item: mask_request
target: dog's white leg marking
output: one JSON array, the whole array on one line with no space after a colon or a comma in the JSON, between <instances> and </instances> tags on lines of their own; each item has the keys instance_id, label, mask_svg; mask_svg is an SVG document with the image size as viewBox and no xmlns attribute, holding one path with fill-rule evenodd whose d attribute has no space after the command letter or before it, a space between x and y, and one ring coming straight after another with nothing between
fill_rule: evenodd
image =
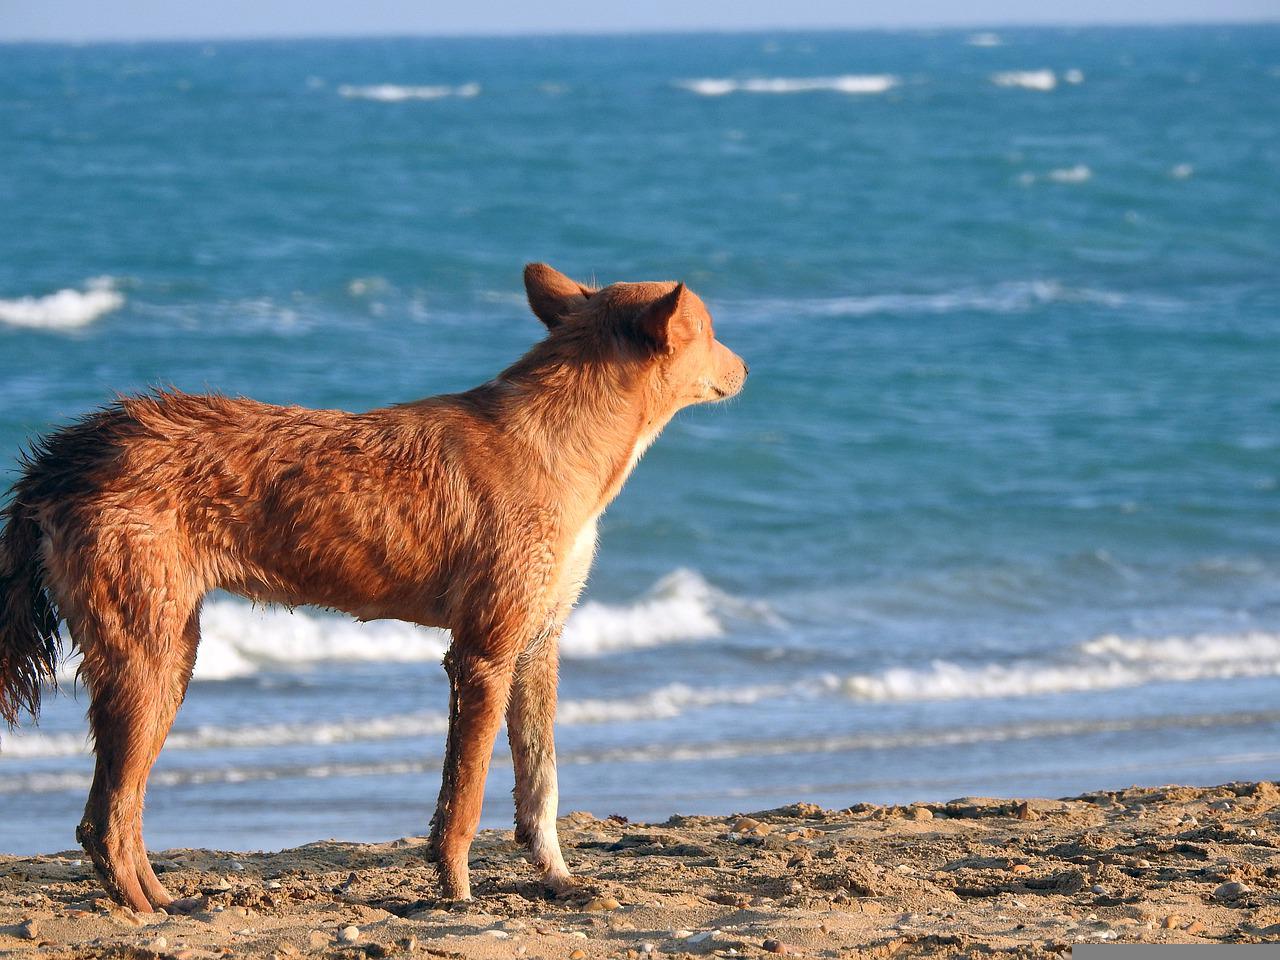
<instances>
[{"instance_id":1,"label":"dog's white leg marking","mask_svg":"<svg viewBox=\"0 0 1280 960\"><path fill-rule=\"evenodd\" d=\"M570 886L571 878L562 856L557 832L558 789L553 728L557 693L557 633L534 640L518 664L508 711L507 722L515 770L516 838L528 845L533 863L541 872L545 883L560 893Z\"/></svg>"}]
</instances>

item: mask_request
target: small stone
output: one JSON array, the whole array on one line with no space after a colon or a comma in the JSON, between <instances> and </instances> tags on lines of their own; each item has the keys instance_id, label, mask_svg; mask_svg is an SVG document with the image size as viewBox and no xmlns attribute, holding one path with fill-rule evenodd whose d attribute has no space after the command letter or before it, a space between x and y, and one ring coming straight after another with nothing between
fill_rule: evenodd
<instances>
[{"instance_id":1,"label":"small stone","mask_svg":"<svg viewBox=\"0 0 1280 960\"><path fill-rule=\"evenodd\" d=\"M1233 900L1252 892L1248 886L1240 882L1235 881L1231 881L1222 884L1215 889L1212 895L1214 899L1221 900Z\"/></svg>"},{"instance_id":2,"label":"small stone","mask_svg":"<svg viewBox=\"0 0 1280 960\"><path fill-rule=\"evenodd\" d=\"M234 860L229 863L229 869L235 872L243 872L245 868L244 864Z\"/></svg>"},{"instance_id":3,"label":"small stone","mask_svg":"<svg viewBox=\"0 0 1280 960\"><path fill-rule=\"evenodd\" d=\"M340 930L338 934L338 940L343 943L354 943L358 941L360 937L360 931L358 927L354 925L348 925Z\"/></svg>"},{"instance_id":4,"label":"small stone","mask_svg":"<svg viewBox=\"0 0 1280 960\"><path fill-rule=\"evenodd\" d=\"M270 880L266 885L267 889L280 889L282 886L281 882L277 880Z\"/></svg>"},{"instance_id":5,"label":"small stone","mask_svg":"<svg viewBox=\"0 0 1280 960\"><path fill-rule=\"evenodd\" d=\"M1162 929L1176 929L1180 928L1182 921L1180 917L1176 915L1170 915L1165 917L1161 924Z\"/></svg>"},{"instance_id":6,"label":"small stone","mask_svg":"<svg viewBox=\"0 0 1280 960\"><path fill-rule=\"evenodd\" d=\"M143 942L142 946L146 949L154 951L162 951L167 949L168 945L167 937L162 936L158 936L154 938Z\"/></svg>"},{"instance_id":7,"label":"small stone","mask_svg":"<svg viewBox=\"0 0 1280 960\"><path fill-rule=\"evenodd\" d=\"M788 954L788 947L782 942L775 939L767 939L763 941L762 947L766 952L783 955Z\"/></svg>"},{"instance_id":8,"label":"small stone","mask_svg":"<svg viewBox=\"0 0 1280 960\"><path fill-rule=\"evenodd\" d=\"M1196 920L1186 927L1185 933L1193 935L1202 933L1205 929L1204 925L1200 920Z\"/></svg>"},{"instance_id":9,"label":"small stone","mask_svg":"<svg viewBox=\"0 0 1280 960\"><path fill-rule=\"evenodd\" d=\"M603 912L616 910L620 908L620 903L615 898L608 896L603 897L595 897L589 900L582 908L584 912Z\"/></svg>"},{"instance_id":10,"label":"small stone","mask_svg":"<svg viewBox=\"0 0 1280 960\"><path fill-rule=\"evenodd\" d=\"M317 930L310 931L308 943L311 949L323 949L329 946L331 938L327 933Z\"/></svg>"},{"instance_id":11,"label":"small stone","mask_svg":"<svg viewBox=\"0 0 1280 960\"><path fill-rule=\"evenodd\" d=\"M693 936L693 931L686 929L677 928L671 931L671 937L674 939L686 939Z\"/></svg>"},{"instance_id":12,"label":"small stone","mask_svg":"<svg viewBox=\"0 0 1280 960\"><path fill-rule=\"evenodd\" d=\"M576 948L569 955L570 960L583 960L587 955L585 951L580 948Z\"/></svg>"},{"instance_id":13,"label":"small stone","mask_svg":"<svg viewBox=\"0 0 1280 960\"><path fill-rule=\"evenodd\" d=\"M1093 894L1098 895L1106 895L1108 891L1102 884L1094 884L1090 889Z\"/></svg>"},{"instance_id":14,"label":"small stone","mask_svg":"<svg viewBox=\"0 0 1280 960\"><path fill-rule=\"evenodd\" d=\"M39 936L39 925L36 919L28 919L19 926L18 935L21 939L34 940Z\"/></svg>"},{"instance_id":15,"label":"small stone","mask_svg":"<svg viewBox=\"0 0 1280 960\"><path fill-rule=\"evenodd\" d=\"M1012 873L1020 875L1026 874L1031 872L1031 867L1026 864L1020 863L1018 864L1014 864L1010 869Z\"/></svg>"},{"instance_id":16,"label":"small stone","mask_svg":"<svg viewBox=\"0 0 1280 960\"><path fill-rule=\"evenodd\" d=\"M506 939L510 937L510 933L504 930L498 929L489 929L483 932L485 935L495 939Z\"/></svg>"},{"instance_id":17,"label":"small stone","mask_svg":"<svg viewBox=\"0 0 1280 960\"><path fill-rule=\"evenodd\" d=\"M647 942L642 942L638 948L641 954L652 954L656 949L655 943Z\"/></svg>"},{"instance_id":18,"label":"small stone","mask_svg":"<svg viewBox=\"0 0 1280 960\"><path fill-rule=\"evenodd\" d=\"M757 820L750 817L741 817L735 822L731 828L731 832L747 835L762 836L769 834L773 829L771 825Z\"/></svg>"},{"instance_id":19,"label":"small stone","mask_svg":"<svg viewBox=\"0 0 1280 960\"><path fill-rule=\"evenodd\" d=\"M931 810L925 807L919 806L914 806L909 809L908 814L911 819L917 821L927 821L932 820L934 816Z\"/></svg>"}]
</instances>

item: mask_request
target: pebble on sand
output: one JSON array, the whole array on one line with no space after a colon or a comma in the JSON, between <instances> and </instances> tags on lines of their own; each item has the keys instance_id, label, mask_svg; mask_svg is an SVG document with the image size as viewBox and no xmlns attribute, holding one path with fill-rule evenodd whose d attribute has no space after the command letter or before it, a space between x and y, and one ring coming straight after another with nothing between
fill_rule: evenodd
<instances>
[{"instance_id":1,"label":"pebble on sand","mask_svg":"<svg viewBox=\"0 0 1280 960\"><path fill-rule=\"evenodd\" d=\"M762 945L763 949L767 952L777 954L784 955L789 952L786 944L776 939L766 939Z\"/></svg>"},{"instance_id":2,"label":"pebble on sand","mask_svg":"<svg viewBox=\"0 0 1280 960\"><path fill-rule=\"evenodd\" d=\"M621 905L618 900L609 896L603 897L595 897L589 900L582 908L584 912L598 912L613 911L619 909Z\"/></svg>"},{"instance_id":3,"label":"pebble on sand","mask_svg":"<svg viewBox=\"0 0 1280 960\"><path fill-rule=\"evenodd\" d=\"M17 935L23 939L32 940L36 939L39 935L39 923L34 919L30 919L20 924Z\"/></svg>"},{"instance_id":4,"label":"pebble on sand","mask_svg":"<svg viewBox=\"0 0 1280 960\"><path fill-rule=\"evenodd\" d=\"M731 828L731 832L747 835L762 836L769 834L773 829L771 825L757 820L750 817L741 817L735 822Z\"/></svg>"},{"instance_id":5,"label":"pebble on sand","mask_svg":"<svg viewBox=\"0 0 1280 960\"><path fill-rule=\"evenodd\" d=\"M1222 884L1215 889L1212 895L1214 899L1221 900L1233 900L1250 893L1251 889L1246 885L1237 881L1230 881Z\"/></svg>"},{"instance_id":6,"label":"pebble on sand","mask_svg":"<svg viewBox=\"0 0 1280 960\"><path fill-rule=\"evenodd\" d=\"M354 925L349 925L339 930L338 937L339 941L343 943L354 943L358 941L360 937L360 931L358 927Z\"/></svg>"},{"instance_id":7,"label":"pebble on sand","mask_svg":"<svg viewBox=\"0 0 1280 960\"><path fill-rule=\"evenodd\" d=\"M584 960L586 954L584 950L578 948L571 952L569 955L570 960Z\"/></svg>"}]
</instances>

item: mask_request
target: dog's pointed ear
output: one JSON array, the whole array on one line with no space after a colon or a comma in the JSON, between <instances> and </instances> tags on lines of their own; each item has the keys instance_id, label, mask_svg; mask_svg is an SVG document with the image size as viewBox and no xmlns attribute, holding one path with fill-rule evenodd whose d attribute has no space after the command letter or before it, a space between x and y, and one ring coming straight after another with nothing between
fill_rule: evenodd
<instances>
[{"instance_id":1,"label":"dog's pointed ear","mask_svg":"<svg viewBox=\"0 0 1280 960\"><path fill-rule=\"evenodd\" d=\"M638 318L638 329L642 337L659 350L672 350L693 339L696 334L695 321L686 308L688 293L683 282L676 284L675 288L649 305Z\"/></svg>"},{"instance_id":2,"label":"dog's pointed ear","mask_svg":"<svg viewBox=\"0 0 1280 960\"><path fill-rule=\"evenodd\" d=\"M578 283L544 263L529 263L524 270L524 281L529 304L534 314L550 329L554 329L562 323L566 315L579 306L596 291Z\"/></svg>"}]
</instances>

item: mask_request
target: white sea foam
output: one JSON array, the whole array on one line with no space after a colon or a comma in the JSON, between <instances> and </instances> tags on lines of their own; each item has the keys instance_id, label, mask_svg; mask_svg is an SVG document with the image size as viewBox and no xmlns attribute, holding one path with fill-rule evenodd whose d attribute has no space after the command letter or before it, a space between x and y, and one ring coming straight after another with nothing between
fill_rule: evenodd
<instances>
[{"instance_id":1,"label":"white sea foam","mask_svg":"<svg viewBox=\"0 0 1280 960\"><path fill-rule=\"evenodd\" d=\"M1003 45L1003 40L998 34L991 32L981 32L972 34L967 38L966 43L971 46L978 47L997 47Z\"/></svg>"},{"instance_id":2,"label":"white sea foam","mask_svg":"<svg viewBox=\"0 0 1280 960\"><path fill-rule=\"evenodd\" d=\"M992 75L991 80L995 85L1003 87L1015 87L1032 90L1043 91L1052 91L1057 85L1057 77L1053 70L1046 69L1039 70L998 72Z\"/></svg>"},{"instance_id":3,"label":"white sea foam","mask_svg":"<svg viewBox=\"0 0 1280 960\"><path fill-rule=\"evenodd\" d=\"M1083 71L1073 68L1064 72L1063 79L1067 84L1077 85L1084 82L1085 77Z\"/></svg>"},{"instance_id":4,"label":"white sea foam","mask_svg":"<svg viewBox=\"0 0 1280 960\"><path fill-rule=\"evenodd\" d=\"M883 74L867 75L851 75L800 78L768 77L743 79L719 78L706 78L678 81L677 86L702 96L715 97L736 93L775 94L788 94L824 91L848 94L876 94L883 93L899 85L900 81L896 76Z\"/></svg>"},{"instance_id":5,"label":"white sea foam","mask_svg":"<svg viewBox=\"0 0 1280 960\"><path fill-rule=\"evenodd\" d=\"M236 599L216 599L204 604L201 621L202 637L193 678L203 681L235 679L270 670L292 670L329 662L369 662L402 663L439 661L448 647L449 633L392 620L362 623L343 616L308 610L291 611L277 607L256 607ZM724 633L724 618L743 618L776 623L776 618L765 604L741 600L716 589L695 571L680 569L668 575L632 604L618 605L587 601L570 616L561 643L562 657L586 658L674 643L716 638ZM73 661L63 666L62 678L73 678L77 664Z\"/></svg>"},{"instance_id":6,"label":"white sea foam","mask_svg":"<svg viewBox=\"0 0 1280 960\"><path fill-rule=\"evenodd\" d=\"M969 287L933 292L900 292L782 301L758 300L733 305L736 313L743 315L754 313L768 317L784 314L823 317L854 317L880 315L946 314L961 311L977 311L995 313L1022 313L1045 305L1063 303L1093 304L1112 308L1139 304L1154 309L1175 309L1177 302L1163 297L1070 286L1053 279L1037 279L1024 281L1011 281L987 287Z\"/></svg>"},{"instance_id":7,"label":"white sea foam","mask_svg":"<svg viewBox=\"0 0 1280 960\"><path fill-rule=\"evenodd\" d=\"M1179 163L1170 168L1169 175L1174 179L1189 179L1194 173L1194 168L1192 164L1188 163Z\"/></svg>"},{"instance_id":8,"label":"white sea foam","mask_svg":"<svg viewBox=\"0 0 1280 960\"><path fill-rule=\"evenodd\" d=\"M447 731L448 717L442 712L426 711L371 717L355 717L327 722L282 723L228 727L211 725L175 729L166 741L166 751L312 746L436 736ZM719 705L746 705L787 696L812 695L830 687L830 681L803 681L799 683L750 686L697 687L676 683L631 696L612 699L565 700L558 705L557 722L565 726L672 719L691 711ZM84 733L48 733L36 730L9 733L0 744L0 756L25 759L80 756L90 751Z\"/></svg>"},{"instance_id":9,"label":"white sea foam","mask_svg":"<svg viewBox=\"0 0 1280 960\"><path fill-rule=\"evenodd\" d=\"M1060 183L1082 183L1092 178L1092 170L1086 165L1078 164L1071 167L1054 169L1047 174L1050 180Z\"/></svg>"},{"instance_id":10,"label":"white sea foam","mask_svg":"<svg viewBox=\"0 0 1280 960\"><path fill-rule=\"evenodd\" d=\"M767 756L823 755L857 752L923 749L1172 729L1205 729L1273 724L1280 720L1280 711L1245 712L1028 722L1004 725L982 724L971 727L947 727L796 738L756 739L717 739L713 741L573 749L560 753L561 765L609 763L701 763ZM151 776L152 785L169 786L203 783L416 775L435 772L439 767L439 758L423 759L392 759L365 763L337 761L315 763L232 765L157 771ZM88 788L91 778L86 771L43 771L13 772L0 782L0 794L25 793L80 792ZM30 735L25 752L12 751L11 756L32 757L64 756L83 751L41 752L36 748L49 745L48 738ZM499 746L494 762L505 766L510 759ZM176 733L167 744L167 750L182 742ZM333 741L289 740L291 744ZM17 739L6 740L6 755ZM211 736L205 746L218 746ZM63 740L70 743L72 735L63 735ZM435 728L416 732L441 732Z\"/></svg>"},{"instance_id":11,"label":"white sea foam","mask_svg":"<svg viewBox=\"0 0 1280 960\"><path fill-rule=\"evenodd\" d=\"M85 290L65 289L43 296L26 296L14 299L0 299L0 323L21 327L55 330L68 330L85 326L102 316L119 308L125 303L125 297L115 288L113 278L104 276L88 280Z\"/></svg>"},{"instance_id":12,"label":"white sea foam","mask_svg":"<svg viewBox=\"0 0 1280 960\"><path fill-rule=\"evenodd\" d=\"M893 668L880 673L848 676L838 682L848 696L871 701L913 701L1011 698L1136 687L1156 683L1280 676L1280 634L1252 632L1240 634L1199 634L1185 637L1129 638L1107 634L1078 645L1069 655L1057 660L1028 660L970 665L938 660L924 667Z\"/></svg>"},{"instance_id":13,"label":"white sea foam","mask_svg":"<svg viewBox=\"0 0 1280 960\"><path fill-rule=\"evenodd\" d=\"M471 98L478 95L482 91L478 83L467 83L458 86L436 85L419 85L415 86L394 84L356 85L345 84L338 87L339 96L349 99L360 99L384 102L399 102L413 100L436 100L451 97Z\"/></svg>"}]
</instances>

